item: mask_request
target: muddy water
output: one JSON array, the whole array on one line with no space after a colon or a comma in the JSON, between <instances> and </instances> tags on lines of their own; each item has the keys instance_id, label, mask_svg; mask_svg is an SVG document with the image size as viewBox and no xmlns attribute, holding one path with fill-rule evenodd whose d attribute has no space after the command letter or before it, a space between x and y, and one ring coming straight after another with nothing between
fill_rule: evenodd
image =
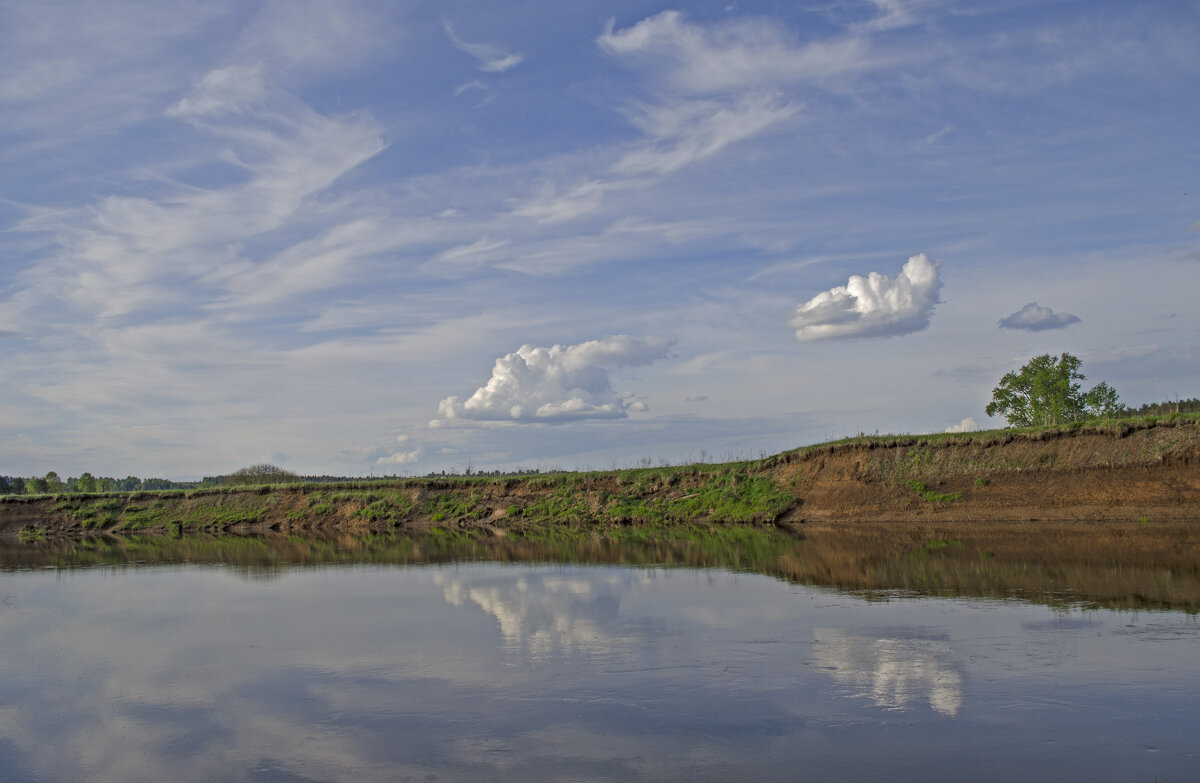
<instances>
[{"instance_id":1,"label":"muddy water","mask_svg":"<svg viewBox=\"0 0 1200 783\"><path fill-rule=\"evenodd\" d=\"M994 781L1195 780L1200 766L1200 626L1194 613L1050 607L1014 600L852 594L721 569L468 562L421 565L352 565L258 568L187 564L16 570L0 573L0 779L11 781L729 780Z\"/></svg>"}]
</instances>

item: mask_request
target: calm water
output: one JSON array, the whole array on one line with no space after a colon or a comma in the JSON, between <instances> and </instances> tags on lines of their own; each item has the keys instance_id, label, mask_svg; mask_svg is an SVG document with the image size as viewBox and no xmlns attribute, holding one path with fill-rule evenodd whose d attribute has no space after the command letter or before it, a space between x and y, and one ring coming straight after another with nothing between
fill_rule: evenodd
<instances>
[{"instance_id":1,"label":"calm water","mask_svg":"<svg viewBox=\"0 0 1200 783\"><path fill-rule=\"evenodd\" d=\"M727 780L738 774L773 780L1077 780L1180 781L1200 779L1200 623L1188 613L1055 609L1015 602L938 598L871 600L760 576L714 570L469 563L454 565L317 567L258 571L205 564L0 572L0 777L6 781L317 780Z\"/></svg>"}]
</instances>

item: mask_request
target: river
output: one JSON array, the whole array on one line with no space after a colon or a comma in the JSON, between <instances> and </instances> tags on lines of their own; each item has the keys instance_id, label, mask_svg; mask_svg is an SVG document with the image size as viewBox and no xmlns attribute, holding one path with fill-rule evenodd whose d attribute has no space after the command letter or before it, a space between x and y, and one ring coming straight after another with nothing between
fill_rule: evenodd
<instances>
[{"instance_id":1,"label":"river","mask_svg":"<svg viewBox=\"0 0 1200 783\"><path fill-rule=\"evenodd\" d=\"M846 591L720 568L465 561L436 563L239 566L198 563L11 569L0 573L0 777L7 781L396 781L794 780L833 781L1189 780L1200 770L1200 624L1190 611L1109 609L1008 599Z\"/></svg>"}]
</instances>

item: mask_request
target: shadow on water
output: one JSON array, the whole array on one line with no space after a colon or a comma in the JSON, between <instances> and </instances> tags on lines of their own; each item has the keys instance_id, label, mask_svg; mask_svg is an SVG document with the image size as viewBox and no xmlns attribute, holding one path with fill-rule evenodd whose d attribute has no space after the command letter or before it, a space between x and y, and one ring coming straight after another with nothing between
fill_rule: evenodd
<instances>
[{"instance_id":1,"label":"shadow on water","mask_svg":"<svg viewBox=\"0 0 1200 783\"><path fill-rule=\"evenodd\" d=\"M802 538L771 529L735 527L598 535L544 535L536 539L479 537L436 531L427 535L352 533L317 535L188 535L180 537L137 535L28 542L0 541L0 570L195 563L230 566L249 579L269 579L296 568L338 565L421 565L470 561L625 565L641 567L714 568L762 574L795 583L833 588L882 601L900 594L1023 600L1047 605L1200 612L1200 531L1184 523L1161 523L1150 528L1143 522L1092 524L1013 523L980 525L862 523L843 526L806 526Z\"/></svg>"}]
</instances>

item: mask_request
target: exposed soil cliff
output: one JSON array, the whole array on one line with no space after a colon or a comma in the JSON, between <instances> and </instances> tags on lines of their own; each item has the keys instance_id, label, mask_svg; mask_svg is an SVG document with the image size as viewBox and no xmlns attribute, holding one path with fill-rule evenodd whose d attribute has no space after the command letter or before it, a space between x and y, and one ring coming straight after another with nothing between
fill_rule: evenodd
<instances>
[{"instance_id":1,"label":"exposed soil cliff","mask_svg":"<svg viewBox=\"0 0 1200 783\"><path fill-rule=\"evenodd\" d=\"M919 438L868 438L802 449L756 462L533 477L404 480L400 482L283 486L177 492L6 498L0 505L0 535L25 537L143 530L167 532L273 529L282 531L375 529L524 535L534 531L695 525L712 526L773 524L796 532L800 524L827 525L860 521L933 522L1155 520L1200 521L1200 420L1192 416L1165 421L1018 433L1008 431Z\"/></svg>"}]
</instances>

